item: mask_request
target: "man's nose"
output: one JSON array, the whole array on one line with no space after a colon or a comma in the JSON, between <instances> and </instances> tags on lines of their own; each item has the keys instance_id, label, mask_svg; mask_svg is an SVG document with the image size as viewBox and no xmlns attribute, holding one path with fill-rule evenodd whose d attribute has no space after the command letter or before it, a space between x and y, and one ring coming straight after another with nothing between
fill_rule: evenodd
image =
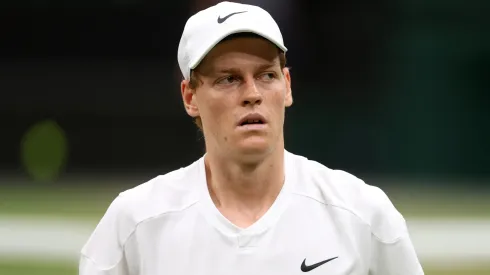
<instances>
[{"instance_id":1,"label":"man's nose","mask_svg":"<svg viewBox=\"0 0 490 275\"><path fill-rule=\"evenodd\" d=\"M242 103L244 106L249 105L254 105L259 104L262 102L263 98L262 94L257 87L254 81L249 81L246 85L243 97L243 101Z\"/></svg>"}]
</instances>

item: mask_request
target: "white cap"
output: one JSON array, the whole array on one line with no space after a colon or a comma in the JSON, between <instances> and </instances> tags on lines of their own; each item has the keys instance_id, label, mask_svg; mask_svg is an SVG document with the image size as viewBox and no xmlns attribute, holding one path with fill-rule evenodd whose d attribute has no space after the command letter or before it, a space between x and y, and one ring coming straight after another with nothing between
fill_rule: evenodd
<instances>
[{"instance_id":1,"label":"white cap","mask_svg":"<svg viewBox=\"0 0 490 275\"><path fill-rule=\"evenodd\" d=\"M189 79L191 70L197 67L201 61L211 49L223 39L232 34L247 32L254 33L267 39L273 43L284 52L288 51L284 44L282 35L278 25L269 13L263 9L257 6L228 2L222 2L197 13L188 19L186 24L179 44L178 53L178 60L180 68L185 79Z\"/></svg>"}]
</instances>

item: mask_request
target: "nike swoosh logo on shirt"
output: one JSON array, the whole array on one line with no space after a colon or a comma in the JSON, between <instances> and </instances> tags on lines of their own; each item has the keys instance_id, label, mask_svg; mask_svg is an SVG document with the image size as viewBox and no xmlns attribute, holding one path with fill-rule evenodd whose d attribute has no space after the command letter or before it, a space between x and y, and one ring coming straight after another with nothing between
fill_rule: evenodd
<instances>
[{"instance_id":1,"label":"nike swoosh logo on shirt","mask_svg":"<svg viewBox=\"0 0 490 275\"><path fill-rule=\"evenodd\" d=\"M317 263L312 265L308 265L308 267L305 263L306 259L306 257L302 263L301 267L301 271L306 272L308 272L312 270L317 268L318 267L335 259L339 257L335 257Z\"/></svg>"}]
</instances>

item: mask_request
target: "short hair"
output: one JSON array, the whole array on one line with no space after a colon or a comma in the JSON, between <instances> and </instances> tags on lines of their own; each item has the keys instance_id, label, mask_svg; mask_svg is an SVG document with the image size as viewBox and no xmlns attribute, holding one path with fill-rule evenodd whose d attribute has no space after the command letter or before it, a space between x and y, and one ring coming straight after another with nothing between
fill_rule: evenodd
<instances>
[{"instance_id":1,"label":"short hair","mask_svg":"<svg viewBox=\"0 0 490 275\"><path fill-rule=\"evenodd\" d=\"M261 36L254 33L235 33L237 34L232 34L226 37L222 40L221 39L220 43L226 41L237 38L258 38L265 39L268 41L267 39ZM196 90L199 86L199 85L202 81L197 77L196 70L194 69L190 72L189 86L191 89ZM277 48L278 50L280 65L281 69L285 68L286 66L286 57L284 52L279 48ZM202 123L202 121L200 117L195 117L194 122L201 131L203 130Z\"/></svg>"}]
</instances>

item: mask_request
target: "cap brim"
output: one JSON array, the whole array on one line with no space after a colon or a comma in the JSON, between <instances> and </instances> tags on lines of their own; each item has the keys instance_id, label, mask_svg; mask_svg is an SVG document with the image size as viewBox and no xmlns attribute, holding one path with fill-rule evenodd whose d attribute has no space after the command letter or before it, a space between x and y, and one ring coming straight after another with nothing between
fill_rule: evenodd
<instances>
[{"instance_id":1,"label":"cap brim","mask_svg":"<svg viewBox=\"0 0 490 275\"><path fill-rule=\"evenodd\" d=\"M229 36L233 34L242 33L250 33L258 35L266 39L275 45L284 52L287 52L287 48L279 41L276 40L261 32L257 30L245 29L234 29L233 31L225 32L213 39L208 40L213 42L203 46L201 51L197 56L196 54L196 59L190 62L189 67L191 70L196 68L208 53L218 44L224 39Z\"/></svg>"}]
</instances>

